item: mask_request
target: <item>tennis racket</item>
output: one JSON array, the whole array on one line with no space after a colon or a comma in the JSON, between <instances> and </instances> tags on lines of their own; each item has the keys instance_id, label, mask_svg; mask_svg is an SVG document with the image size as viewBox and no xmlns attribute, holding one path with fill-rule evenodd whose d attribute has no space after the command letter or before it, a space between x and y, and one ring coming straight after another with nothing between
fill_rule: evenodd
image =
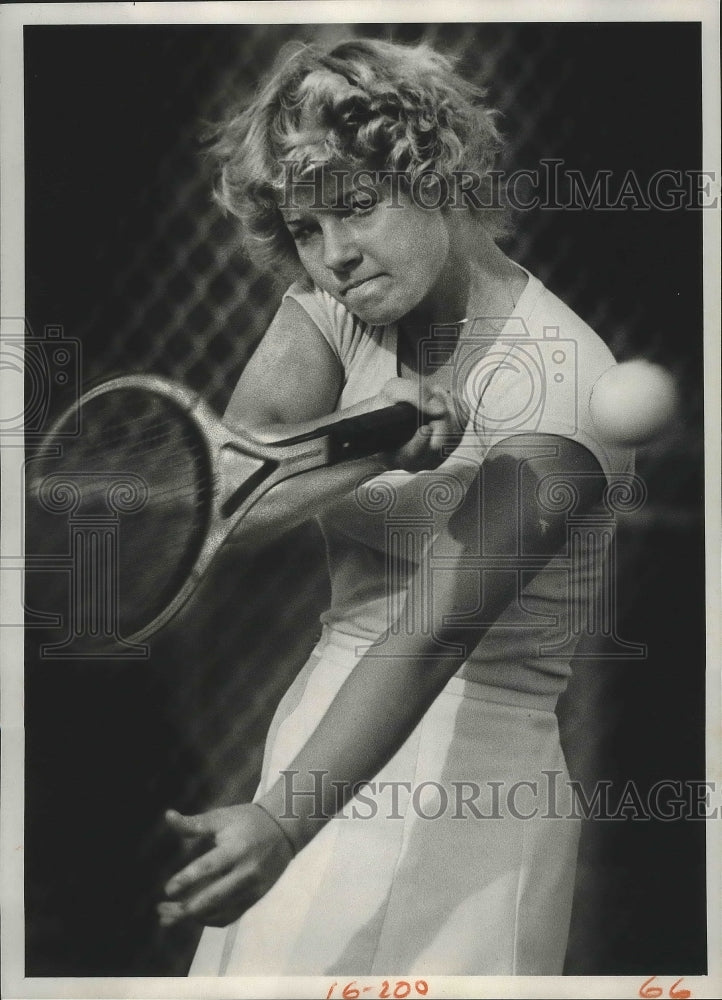
<instances>
[{"instance_id":1,"label":"tennis racket","mask_svg":"<svg viewBox=\"0 0 722 1000\"><path fill-rule=\"evenodd\" d=\"M114 378L88 392L55 422L29 466L28 492L36 514L35 539L57 569L69 570L70 618L76 640L84 636L93 644L118 639L137 644L159 630L185 605L221 547L230 539L244 541L256 545L283 529L283 523L297 523L313 514L313 503L339 492L339 469L333 477L331 467L403 445L416 432L422 416L413 404L399 403L365 414L337 420L315 430L282 440L264 441L246 431L230 429L199 396L180 384L150 374ZM282 498L264 518L262 501L276 486L302 476L304 488L282 490ZM344 493L351 487L346 473Z\"/></svg>"}]
</instances>

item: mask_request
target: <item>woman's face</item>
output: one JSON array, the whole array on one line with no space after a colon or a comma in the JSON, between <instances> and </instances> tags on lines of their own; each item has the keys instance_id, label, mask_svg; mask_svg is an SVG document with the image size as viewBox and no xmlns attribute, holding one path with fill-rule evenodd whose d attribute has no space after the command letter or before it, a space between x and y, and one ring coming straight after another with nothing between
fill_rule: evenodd
<instances>
[{"instance_id":1,"label":"woman's face","mask_svg":"<svg viewBox=\"0 0 722 1000\"><path fill-rule=\"evenodd\" d=\"M334 178L323 174L324 183L315 189L310 184L294 186L281 213L295 243L300 261L315 284L326 291L361 319L374 325L396 321L418 306L432 300L435 290L449 277L445 273L449 256L450 238L446 215L438 209L428 209L413 203L409 196L398 190L393 190L389 181L371 186L368 171L363 178L354 178L350 171L337 171Z\"/></svg>"}]
</instances>

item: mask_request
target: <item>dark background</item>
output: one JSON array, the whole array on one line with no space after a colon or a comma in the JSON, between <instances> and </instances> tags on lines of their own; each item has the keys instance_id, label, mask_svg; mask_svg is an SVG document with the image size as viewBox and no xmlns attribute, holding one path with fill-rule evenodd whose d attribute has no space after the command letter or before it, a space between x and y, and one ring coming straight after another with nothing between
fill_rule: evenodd
<instances>
[{"instance_id":1,"label":"dark background","mask_svg":"<svg viewBox=\"0 0 722 1000\"><path fill-rule=\"evenodd\" d=\"M154 371L182 379L222 409L245 362L277 306L282 290L239 255L236 225L220 215L210 198L210 171L197 140L203 125L248 91L287 38L360 34L430 42L459 56L462 70L487 83L509 141L503 166L535 169L542 157L557 157L586 176L607 168L620 180L630 168L643 180L659 169L701 169L700 26L691 23L627 24L173 27L34 27L25 29L27 314L36 338L52 323L80 342L84 382L119 371ZM60 638L47 630L27 629L26 686L26 962L28 975L184 975L192 955L195 931L159 931L153 910L165 877L180 864L176 844L163 832L162 813L168 805L194 811L252 794L266 727L277 701L314 641L328 588L319 536L311 523L242 566L232 552L219 560L213 575L181 620L157 639L147 662L50 660L39 655L39 644ZM620 360L638 355L662 362L678 376L683 404L678 426L663 440L638 452L638 469L650 492L645 508L619 521L619 635L649 647L644 661L602 659L580 660L559 711L571 775L585 781L634 779L642 792L657 780L704 778L704 584L701 265L701 211L579 211L520 212L508 250L599 331ZM567 972L578 975L702 973L706 969L704 823L628 822L585 824ZM28 587L42 592L42 573Z\"/></svg>"}]
</instances>

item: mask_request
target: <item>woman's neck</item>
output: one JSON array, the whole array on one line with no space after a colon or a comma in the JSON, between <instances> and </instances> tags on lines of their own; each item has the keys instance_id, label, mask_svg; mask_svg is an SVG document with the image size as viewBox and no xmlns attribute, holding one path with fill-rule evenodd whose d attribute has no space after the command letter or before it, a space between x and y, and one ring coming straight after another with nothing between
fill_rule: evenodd
<instances>
[{"instance_id":1,"label":"woman's neck","mask_svg":"<svg viewBox=\"0 0 722 1000\"><path fill-rule=\"evenodd\" d=\"M461 327L474 319L508 316L513 312L526 280L525 275L499 248L484 231L476 227L472 239L455 240L441 275L433 290L424 301L399 320L398 327L400 336L409 343L415 345L438 327Z\"/></svg>"}]
</instances>

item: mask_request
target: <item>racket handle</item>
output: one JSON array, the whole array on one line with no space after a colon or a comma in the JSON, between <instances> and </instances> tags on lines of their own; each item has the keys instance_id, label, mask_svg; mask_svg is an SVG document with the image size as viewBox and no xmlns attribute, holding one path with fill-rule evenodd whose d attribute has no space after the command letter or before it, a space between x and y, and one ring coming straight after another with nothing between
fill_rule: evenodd
<instances>
[{"instance_id":1,"label":"racket handle","mask_svg":"<svg viewBox=\"0 0 722 1000\"><path fill-rule=\"evenodd\" d=\"M329 440L329 462L331 463L369 456L381 451L393 450L410 440L424 419L417 407L407 402L399 402L381 409L343 419L323 429Z\"/></svg>"}]
</instances>

